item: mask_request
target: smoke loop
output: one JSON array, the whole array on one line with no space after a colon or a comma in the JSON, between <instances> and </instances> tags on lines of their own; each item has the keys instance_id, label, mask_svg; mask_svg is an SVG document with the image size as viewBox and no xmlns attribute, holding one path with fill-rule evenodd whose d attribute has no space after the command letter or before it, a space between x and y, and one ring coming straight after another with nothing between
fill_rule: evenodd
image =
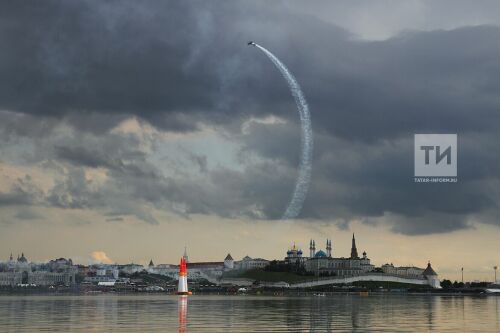
<instances>
[{"instance_id":1,"label":"smoke loop","mask_svg":"<svg viewBox=\"0 0 500 333\"><path fill-rule=\"evenodd\" d=\"M312 167L313 145L313 136L309 108L304 95L298 83L295 78L285 65L273 54L265 48L257 44L252 44L262 51L273 63L278 69L287 82L298 109L300 117L301 127L301 156L297 179L294 192L290 201L281 219L291 219L295 218L299 215L306 197L311 177Z\"/></svg>"}]
</instances>

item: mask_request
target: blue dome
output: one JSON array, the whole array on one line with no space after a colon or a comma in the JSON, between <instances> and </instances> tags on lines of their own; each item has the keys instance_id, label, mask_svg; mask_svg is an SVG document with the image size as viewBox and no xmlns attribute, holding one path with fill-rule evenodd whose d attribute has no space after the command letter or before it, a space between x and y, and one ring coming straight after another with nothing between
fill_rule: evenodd
<instances>
[{"instance_id":1,"label":"blue dome","mask_svg":"<svg viewBox=\"0 0 500 333\"><path fill-rule=\"evenodd\" d=\"M317 252L316 253L314 257L317 258L327 257L326 253L323 251L321 250Z\"/></svg>"},{"instance_id":2,"label":"blue dome","mask_svg":"<svg viewBox=\"0 0 500 333\"><path fill-rule=\"evenodd\" d=\"M298 254L301 255L303 253L302 250L298 250Z\"/></svg>"},{"instance_id":3,"label":"blue dome","mask_svg":"<svg viewBox=\"0 0 500 333\"><path fill-rule=\"evenodd\" d=\"M287 255L291 255L293 252L290 250L288 250L287 253Z\"/></svg>"}]
</instances>

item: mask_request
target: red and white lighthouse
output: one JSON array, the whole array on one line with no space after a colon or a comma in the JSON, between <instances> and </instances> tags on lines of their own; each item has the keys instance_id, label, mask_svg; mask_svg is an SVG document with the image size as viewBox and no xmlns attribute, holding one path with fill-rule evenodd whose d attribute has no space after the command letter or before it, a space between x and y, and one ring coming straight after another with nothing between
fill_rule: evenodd
<instances>
[{"instance_id":1,"label":"red and white lighthouse","mask_svg":"<svg viewBox=\"0 0 500 333\"><path fill-rule=\"evenodd\" d=\"M187 276L187 267L186 260L183 256L180 260L179 271L179 275L178 290L177 294L180 295L191 295L192 293L188 291Z\"/></svg>"}]
</instances>

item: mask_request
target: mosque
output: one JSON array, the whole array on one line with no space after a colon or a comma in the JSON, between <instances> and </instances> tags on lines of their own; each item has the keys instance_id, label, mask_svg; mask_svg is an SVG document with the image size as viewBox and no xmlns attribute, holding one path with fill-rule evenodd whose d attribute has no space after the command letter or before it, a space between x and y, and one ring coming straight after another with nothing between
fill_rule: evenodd
<instances>
[{"instance_id":1,"label":"mosque","mask_svg":"<svg viewBox=\"0 0 500 333\"><path fill-rule=\"evenodd\" d=\"M349 258L339 257L335 258L332 253L333 249L332 244L332 240L327 239L326 244L325 251L321 250L316 251L316 245L315 240L310 239L309 250L309 257L304 257L301 249L297 248L294 243L292 248L288 250L284 260L287 265L299 265L304 267L307 272L313 273L317 276L357 276L374 270L374 265L371 264L366 252L363 252L362 257L359 257L356 245L355 235L353 233L352 241L351 254Z\"/></svg>"}]
</instances>

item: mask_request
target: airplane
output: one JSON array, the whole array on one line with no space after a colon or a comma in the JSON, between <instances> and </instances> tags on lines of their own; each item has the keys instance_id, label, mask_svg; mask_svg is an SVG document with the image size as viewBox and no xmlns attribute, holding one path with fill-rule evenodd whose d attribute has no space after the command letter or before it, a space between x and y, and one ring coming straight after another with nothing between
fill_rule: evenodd
<instances>
[{"instance_id":1,"label":"airplane","mask_svg":"<svg viewBox=\"0 0 500 333\"><path fill-rule=\"evenodd\" d=\"M246 44L249 45L255 45L257 44L252 41L250 41Z\"/></svg>"}]
</instances>

